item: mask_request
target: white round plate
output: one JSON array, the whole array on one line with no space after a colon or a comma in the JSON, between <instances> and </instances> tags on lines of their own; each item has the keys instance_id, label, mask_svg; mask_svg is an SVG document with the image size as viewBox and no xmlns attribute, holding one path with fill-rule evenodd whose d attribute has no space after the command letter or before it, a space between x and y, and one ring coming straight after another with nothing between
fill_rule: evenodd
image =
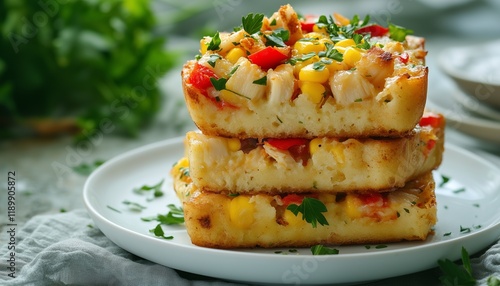
<instances>
[{"instance_id":1,"label":"white round plate","mask_svg":"<svg viewBox=\"0 0 500 286\"><path fill-rule=\"evenodd\" d=\"M472 254L486 247L500 236L500 175L500 170L490 163L458 147L447 145L443 163L435 177L437 185L442 181L440 173L453 179L437 190L438 220L434 233L424 242L390 243L384 248L360 246L335 246L341 252L337 255L313 256L308 248L294 250L284 249L260 249L222 250L198 247L191 243L184 226L163 226L165 235L174 237L171 241L155 237L148 231L156 226L157 222L143 222L141 218L168 213L167 204L181 205L173 192L169 169L184 153L183 138L177 138L150 145L131 151L106 162L90 175L84 187L83 196L90 215L99 229L112 241L127 251L156 263L180 270L227 280L251 283L278 283L329 284L363 282L407 274L435 267L439 259L458 260L463 246ZM134 193L132 188L155 184L164 179L165 196L148 201L149 196ZM126 200L138 203L148 208L138 212L133 211L123 204Z\"/></svg>"},{"instance_id":2,"label":"white round plate","mask_svg":"<svg viewBox=\"0 0 500 286\"><path fill-rule=\"evenodd\" d=\"M497 66L500 65L500 55L498 51L500 44L499 40L492 41L463 46L457 45L450 46L441 51L438 62L440 67L456 84L461 89L470 97L481 101L485 104L500 110L500 71Z\"/></svg>"},{"instance_id":3,"label":"white round plate","mask_svg":"<svg viewBox=\"0 0 500 286\"><path fill-rule=\"evenodd\" d=\"M465 94L459 90L454 91L456 92L452 92L452 97L458 102L466 109L474 113L490 119L496 121L500 123L500 110L495 109L483 104L477 99L469 96Z\"/></svg>"},{"instance_id":4,"label":"white round plate","mask_svg":"<svg viewBox=\"0 0 500 286\"><path fill-rule=\"evenodd\" d=\"M459 102L453 99L452 93L458 91L454 90L441 90L429 94L427 105L427 109L441 113L445 116L448 126L479 139L486 140L491 142L500 143L500 121L496 121L475 116Z\"/></svg>"}]
</instances>

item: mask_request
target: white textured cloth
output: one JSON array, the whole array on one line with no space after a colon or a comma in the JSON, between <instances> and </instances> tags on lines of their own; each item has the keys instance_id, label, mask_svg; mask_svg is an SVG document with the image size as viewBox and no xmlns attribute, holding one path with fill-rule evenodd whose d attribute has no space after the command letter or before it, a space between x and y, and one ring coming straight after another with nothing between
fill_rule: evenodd
<instances>
[{"instance_id":1,"label":"white textured cloth","mask_svg":"<svg viewBox=\"0 0 500 286\"><path fill-rule=\"evenodd\" d=\"M16 235L15 273L16 279L8 276L11 272L8 268L10 255L6 245L2 241L0 268L0 285L201 285L229 285L231 284L204 277L197 276L186 278L189 274L178 272L170 268L150 262L134 255L122 249L109 240L101 231L93 226L93 222L88 216L85 210L77 210L72 212L49 215L43 215L37 216L28 221Z\"/></svg>"},{"instance_id":2,"label":"white textured cloth","mask_svg":"<svg viewBox=\"0 0 500 286\"><path fill-rule=\"evenodd\" d=\"M150 262L134 255L122 249L109 240L101 231L93 226L93 222L88 216L85 210L77 210L58 214L36 216L27 222L16 234L16 266L15 278L9 277L9 251L6 244L2 241L0 268L0 285L193 285L197 286L214 285L235 285L230 283L216 279L177 271L167 267ZM488 249L481 257L472 259L474 275L478 280L478 285L487 285L487 278L493 275L500 278L500 241ZM389 279L373 282L365 285L440 285L439 279L440 273L439 269L432 269L426 271Z\"/></svg>"}]
</instances>

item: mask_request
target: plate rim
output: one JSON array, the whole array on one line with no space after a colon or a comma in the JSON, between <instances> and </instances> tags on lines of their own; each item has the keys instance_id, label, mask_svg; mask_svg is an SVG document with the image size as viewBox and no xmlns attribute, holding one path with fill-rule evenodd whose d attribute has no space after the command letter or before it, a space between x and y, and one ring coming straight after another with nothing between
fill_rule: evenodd
<instances>
[{"instance_id":1,"label":"plate rim","mask_svg":"<svg viewBox=\"0 0 500 286\"><path fill-rule=\"evenodd\" d=\"M190 245L176 244L160 240L158 238L137 232L112 221L95 208L92 204L89 197L90 193L90 187L94 179L99 173L120 161L135 155L140 154L146 151L150 152L167 147L175 148L177 144L182 144L185 136L181 136L149 144L130 150L110 159L100 166L90 175L85 183L83 190L83 199L89 214L99 228L107 238L116 243L101 227L101 223L105 224L119 230L130 234L146 241L149 243L165 246L170 244L170 248L177 248L183 251L197 251L201 250L208 253L223 254L226 259L228 256L237 255L243 257L261 257L265 255L266 259L272 259L276 261L282 261L295 262L302 261L307 258L315 258L315 256L308 254L303 254L295 256L285 256L273 254L272 252L268 254L264 253L225 251L218 249L203 248ZM489 225L489 227L480 229L464 236L460 236L427 244L412 246L405 248L390 249L383 252L376 251L364 253L349 253L337 256L327 256L326 260L342 261L362 257L376 258L394 254L419 252L431 248L438 248L444 244L453 247L457 242L467 240L477 240L477 237L496 236L500 235L500 216ZM472 160L475 160L489 169L500 170L496 165L489 161L476 155L468 150L452 144L446 143L445 148L449 150L453 149ZM161 263L155 261L156 263L181 270L190 272L190 269L183 269ZM459 252L450 255L450 259L459 259ZM342 283L363 282L356 280L351 281L339 281ZM117 243L121 247L127 251L134 252ZM213 276L206 273L192 272L204 275ZM220 279L232 279L225 277L216 277ZM269 281L256 281L258 282L269 283ZM425 269L418 269L413 272L421 271ZM251 281L243 280L243 282L257 282ZM330 281L324 283L339 283ZM485 247L481 246L477 251Z\"/></svg>"}]
</instances>

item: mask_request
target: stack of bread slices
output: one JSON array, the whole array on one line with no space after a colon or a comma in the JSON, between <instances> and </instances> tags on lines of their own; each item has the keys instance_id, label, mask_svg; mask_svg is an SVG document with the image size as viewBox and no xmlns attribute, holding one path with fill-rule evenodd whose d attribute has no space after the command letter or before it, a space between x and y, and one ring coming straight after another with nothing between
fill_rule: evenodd
<instances>
[{"instance_id":1,"label":"stack of bread slices","mask_svg":"<svg viewBox=\"0 0 500 286\"><path fill-rule=\"evenodd\" d=\"M183 205L186 228L193 243L200 246L220 248L267 247L302 247L320 244L353 244L384 243L408 240L425 240L436 222L435 186L432 171L440 165L444 148L444 119L441 115L425 112L428 70L425 64L424 39L409 35L409 30L393 25L387 28L356 18L348 19L341 15L300 18L290 5L285 5L270 17L252 13L242 19L242 27L230 33L220 33L201 39L201 56L184 64L182 77L185 98L191 117L200 130L187 133L185 142L186 154L172 168L175 190Z\"/></svg>"}]
</instances>

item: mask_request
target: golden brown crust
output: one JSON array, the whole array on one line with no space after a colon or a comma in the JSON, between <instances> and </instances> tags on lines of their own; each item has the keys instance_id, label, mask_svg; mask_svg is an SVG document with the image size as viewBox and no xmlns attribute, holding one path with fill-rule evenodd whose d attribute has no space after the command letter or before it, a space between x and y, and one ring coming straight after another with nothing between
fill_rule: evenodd
<instances>
[{"instance_id":1,"label":"golden brown crust","mask_svg":"<svg viewBox=\"0 0 500 286\"><path fill-rule=\"evenodd\" d=\"M428 69L424 68L416 76L405 73L394 77L389 85L374 98L369 99L346 106L339 106L331 96L321 107L304 97L299 97L292 101L283 102L275 105L259 102L250 108L222 106L209 97L204 95L189 82L188 78L196 62L188 61L182 71L182 82L185 100L192 119L197 126L204 134L242 138L288 138L299 137L303 138L324 137L369 137L374 136L397 137L407 135L418 122L423 113L426 101Z\"/></svg>"},{"instance_id":2,"label":"golden brown crust","mask_svg":"<svg viewBox=\"0 0 500 286\"><path fill-rule=\"evenodd\" d=\"M386 243L407 240L425 240L436 220L436 204L434 190L435 185L431 173L409 183L403 188L387 194L387 207L379 210L379 216L358 213L359 206L353 208L347 198L337 199L333 195L318 197L329 210L324 214L329 224L325 225L318 225L314 228L308 223L295 216L285 216L279 206L281 200L277 196L262 194L250 196L249 200L253 206L254 210L251 224L243 226L233 220L231 216L232 201L235 197L215 193L195 191L185 198L184 205L185 223L189 235L193 243L199 246L216 248L281 247L305 247L317 244L371 244ZM186 184L176 184L176 191L182 193Z\"/></svg>"},{"instance_id":3,"label":"golden brown crust","mask_svg":"<svg viewBox=\"0 0 500 286\"><path fill-rule=\"evenodd\" d=\"M333 189L339 192L362 191L376 191L392 188L402 187L406 182L437 168L441 164L444 147L444 119L441 126L436 128L417 128L412 134L402 138L387 139L383 138L373 139L369 138L340 140L333 138L316 138L304 144L306 150L304 156L298 158L288 151L278 149L267 143L257 145L251 150L233 149L230 145L235 139L206 135L196 132L187 132L186 153L191 165L189 174L199 189L214 192L254 193L261 192L270 193L303 192L328 192ZM431 149L429 144L434 144Z\"/></svg>"}]
</instances>

